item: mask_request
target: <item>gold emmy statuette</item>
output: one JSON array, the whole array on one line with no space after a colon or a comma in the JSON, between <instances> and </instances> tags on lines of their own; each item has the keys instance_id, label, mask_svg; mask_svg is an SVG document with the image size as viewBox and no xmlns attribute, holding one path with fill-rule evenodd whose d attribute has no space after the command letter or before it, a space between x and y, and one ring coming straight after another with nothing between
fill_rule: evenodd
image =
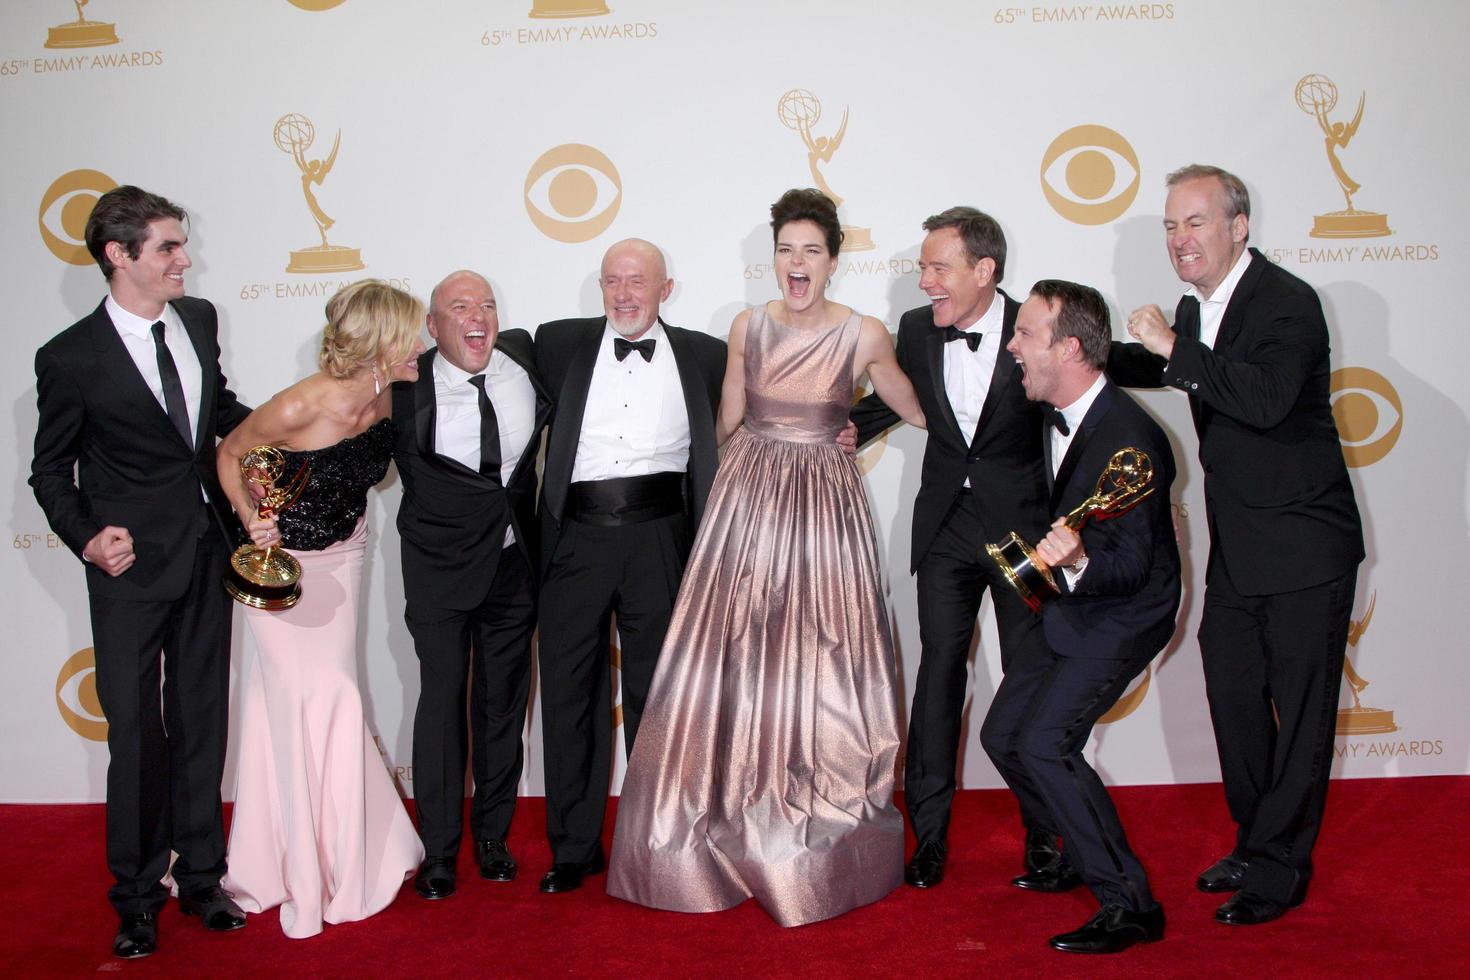
<instances>
[{"instance_id":1,"label":"gold emmy statuette","mask_svg":"<svg viewBox=\"0 0 1470 980\"><path fill-rule=\"evenodd\" d=\"M115 32L115 24L87 20L82 12L89 0L73 0L78 20L50 28L44 47L54 49L81 48L116 44L120 41Z\"/></svg>"},{"instance_id":2,"label":"gold emmy statuette","mask_svg":"<svg viewBox=\"0 0 1470 980\"><path fill-rule=\"evenodd\" d=\"M1295 91L1295 100L1300 110L1315 117L1325 137L1325 147L1330 165L1346 201L1346 209L1315 216L1311 238L1361 238L1386 236L1392 234L1384 214L1358 210L1353 207L1352 197L1361 187L1347 173L1337 155L1338 150L1346 148L1361 124L1366 95L1362 95L1351 123L1331 122L1327 114L1337 106L1338 90L1331 80L1321 74L1309 74L1298 81Z\"/></svg>"},{"instance_id":3,"label":"gold emmy statuette","mask_svg":"<svg viewBox=\"0 0 1470 980\"><path fill-rule=\"evenodd\" d=\"M844 199L833 191L818 167L818 163L829 163L842 141L848 121L848 109L844 109L843 118L833 137L813 137L811 129L821 118L821 104L814 95L802 89L793 89L781 96L777 107L778 117L785 126L798 132L807 148L809 168L815 185L840 209ZM843 251L852 252L872 250L876 247L870 229L843 224L842 229L844 234Z\"/></svg>"},{"instance_id":4,"label":"gold emmy statuette","mask_svg":"<svg viewBox=\"0 0 1470 980\"><path fill-rule=\"evenodd\" d=\"M1351 689L1353 700L1353 707L1338 709L1335 735L1364 735L1390 733L1398 730L1392 710L1362 706L1360 698L1362 691L1370 684L1355 671L1350 659L1344 658L1344 675ZM1371 621L1376 599L1375 590L1362 619L1349 621L1348 642L1355 647Z\"/></svg>"},{"instance_id":5,"label":"gold emmy statuette","mask_svg":"<svg viewBox=\"0 0 1470 980\"><path fill-rule=\"evenodd\" d=\"M307 160L305 151L312 145L315 135L314 126L308 118L296 113L288 113L277 121L274 128L274 140L277 147L291 156L299 169L304 197L317 226L321 241L319 245L291 251L286 272L316 274L359 270L365 268L359 249L329 244L326 233L335 223L320 206L311 186L321 186L334 165L340 145L340 130L336 136L333 147L326 159Z\"/></svg>"},{"instance_id":6,"label":"gold emmy statuette","mask_svg":"<svg viewBox=\"0 0 1470 980\"><path fill-rule=\"evenodd\" d=\"M533 0L533 6L528 16L535 18L565 18L599 16L610 13L608 6L599 0Z\"/></svg>"},{"instance_id":7,"label":"gold emmy statuette","mask_svg":"<svg viewBox=\"0 0 1470 980\"><path fill-rule=\"evenodd\" d=\"M1074 532L1079 531L1091 518L1101 520L1122 515L1153 493L1153 465L1148 455L1140 449L1130 447L1118 450L1111 458L1098 480L1094 494L1086 499L1064 518L1065 525ZM986 545L987 552L998 565L1009 583L1033 612L1039 612L1046 601L1060 593L1051 569L1014 530L1000 542Z\"/></svg>"},{"instance_id":8,"label":"gold emmy statuette","mask_svg":"<svg viewBox=\"0 0 1470 980\"><path fill-rule=\"evenodd\" d=\"M255 608L275 611L289 608L297 603L301 594L300 584L301 566L295 557L272 546L262 549L247 541L233 552L225 583L226 591L237 601ZM264 517L274 516L297 500L309 481L311 467L305 463L284 487L275 486L284 471L284 455L273 446L258 446L247 451L241 459L240 466L246 480L263 488L265 492L258 502L258 512Z\"/></svg>"}]
</instances>

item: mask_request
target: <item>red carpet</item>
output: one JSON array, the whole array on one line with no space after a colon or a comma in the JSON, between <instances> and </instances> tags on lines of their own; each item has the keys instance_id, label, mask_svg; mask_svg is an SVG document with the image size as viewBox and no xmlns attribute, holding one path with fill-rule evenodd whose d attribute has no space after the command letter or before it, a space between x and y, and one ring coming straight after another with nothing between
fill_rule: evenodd
<instances>
[{"instance_id":1,"label":"red carpet","mask_svg":"<svg viewBox=\"0 0 1470 980\"><path fill-rule=\"evenodd\" d=\"M1115 789L1121 815L1169 918L1166 940L1112 957L1078 957L1049 950L1046 937L1082 924L1095 907L1083 890L1058 897L1024 893L1007 885L1019 868L1020 835L1011 798L1003 791L965 791L957 799L947 880L929 893L903 886L886 900L834 920L792 930L778 928L753 902L724 913L698 916L656 912L608 898L600 875L578 892L545 897L535 887L550 860L543 834L544 806L539 797L522 800L510 840L522 874L510 885L482 881L463 852L459 894L438 904L421 901L407 885L392 907L366 922L331 926L313 940L286 940L271 910L233 934L209 934L170 903L161 917L159 953L127 963L109 955L116 918L106 901L102 806L0 806L0 907L6 908L2 961L11 975L250 976L742 976L972 976L1016 977L1269 976L1463 977L1470 957L1470 776L1334 781L1311 898L1279 922L1257 927L1223 927L1210 918L1220 899L1194 891L1193 876L1229 848L1229 826L1218 784Z\"/></svg>"}]
</instances>

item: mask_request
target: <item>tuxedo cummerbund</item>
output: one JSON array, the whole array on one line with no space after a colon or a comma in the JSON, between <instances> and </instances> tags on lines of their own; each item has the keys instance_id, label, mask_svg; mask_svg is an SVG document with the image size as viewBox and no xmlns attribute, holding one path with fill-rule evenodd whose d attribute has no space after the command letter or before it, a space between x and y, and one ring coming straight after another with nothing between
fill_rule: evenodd
<instances>
[{"instance_id":1,"label":"tuxedo cummerbund","mask_svg":"<svg viewBox=\"0 0 1470 980\"><path fill-rule=\"evenodd\" d=\"M683 486L685 474L681 472L667 472L657 474L572 483L569 488L569 517L585 524L610 527L640 523L680 513L684 510Z\"/></svg>"}]
</instances>

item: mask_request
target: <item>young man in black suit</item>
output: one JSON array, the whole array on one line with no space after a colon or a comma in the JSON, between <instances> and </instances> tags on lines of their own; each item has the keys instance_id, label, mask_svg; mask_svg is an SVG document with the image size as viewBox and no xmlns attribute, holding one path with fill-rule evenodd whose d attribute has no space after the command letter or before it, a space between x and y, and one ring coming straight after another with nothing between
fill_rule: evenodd
<instances>
[{"instance_id":1,"label":"young man in black suit","mask_svg":"<svg viewBox=\"0 0 1470 980\"><path fill-rule=\"evenodd\" d=\"M1146 874L1130 847L1105 787L1082 754L1093 726L1172 637L1180 596L1180 563L1170 515L1170 491L1176 471L1168 440L1155 421L1103 375L1111 340L1107 306L1096 290L1070 282L1043 279L1021 307L1010 349L1021 366L1027 397L1052 406L1047 431L1048 474L1053 476L1048 510L1057 517L1034 551L1050 568L1062 593L1043 607L1041 618L1050 654L1016 664L1003 679L981 730L982 744L1025 809L1047 811L1066 842L1061 869L1019 876L1012 883L1028 890L1059 892L1086 883L1103 907L1081 929L1051 938L1054 949L1105 954L1163 938L1165 914L1150 892ZM1134 491L1118 498L1124 513L1087 523L1078 534L1067 527L1064 517L1098 491L1100 479L1122 449L1145 454L1151 479L1122 481ZM1119 491L1120 480L1109 478L1105 490Z\"/></svg>"},{"instance_id":2,"label":"young man in black suit","mask_svg":"<svg viewBox=\"0 0 1470 980\"><path fill-rule=\"evenodd\" d=\"M512 881L518 868L506 845L523 761L522 740L529 688L537 564L535 515L536 455L553 403L536 369L530 334L523 330L500 331L495 295L486 278L464 269L446 276L432 291L426 327L437 345L420 356L418 380L394 385L394 416L398 431L395 459L404 488L398 516L408 626L420 665L420 694L414 721L413 759L415 799L426 855L414 885L424 899L446 898L456 890L456 862L462 835L466 755L473 762L474 794L470 819L480 876L493 881Z\"/></svg>"},{"instance_id":3,"label":"young man in black suit","mask_svg":"<svg viewBox=\"0 0 1470 980\"><path fill-rule=\"evenodd\" d=\"M543 323L535 334L536 359L557 406L549 435L540 508L543 533L539 656L549 835L554 864L539 886L548 893L570 891L605 866L601 837L610 777L611 733L608 651L610 616L617 615L621 652L622 713L626 748L630 753L692 542L717 468L715 419L725 367L725 344L714 337L662 323L658 310L673 288L661 252L649 242L632 239L613 244L603 259L600 278L605 316Z\"/></svg>"},{"instance_id":4,"label":"young man in black suit","mask_svg":"<svg viewBox=\"0 0 1470 980\"><path fill-rule=\"evenodd\" d=\"M226 523L234 523L216 477L215 444L247 415L220 370L216 311L208 301L184 296L184 274L190 266L183 210L158 195L125 185L101 196L87 221L85 241L108 282L109 294L96 310L42 346L36 356L39 419L30 483L52 529L85 564L95 653L98 696L108 721L107 855L116 882L108 894L121 919L113 951L124 959L146 956L157 948L157 914L169 894L161 882L173 851L179 854L171 869L184 909L216 932L244 927L245 917L219 884L226 867L220 790L228 727L231 603L222 585L229 546Z\"/></svg>"},{"instance_id":5,"label":"young man in black suit","mask_svg":"<svg viewBox=\"0 0 1470 980\"><path fill-rule=\"evenodd\" d=\"M1014 531L1033 541L1044 533L1048 520L1042 460L1041 410L1024 396L1019 369L1008 350L1019 305L997 288L1005 269L1006 239L993 218L971 207L955 207L927 219L920 257L920 287L930 296L931 305L905 312L898 329L897 361L912 381L929 423L920 487L914 508L910 572L916 572L921 653L910 718L904 781L906 805L918 846L904 874L913 887L932 887L942 881L963 716L967 667L980 604L988 588L995 608L1003 672L1021 657L1046 653L1039 624L984 552L984 545ZM1027 831L1023 862L1028 873L1057 866L1056 829L1043 813L1027 812L1023 802L1022 819ZM900 421L875 393L862 400L852 413L860 445Z\"/></svg>"},{"instance_id":6,"label":"young man in black suit","mask_svg":"<svg viewBox=\"0 0 1470 980\"><path fill-rule=\"evenodd\" d=\"M1325 805L1349 617L1364 549L1361 523L1331 410L1328 334L1319 299L1311 287L1248 247L1250 202L1241 179L1217 167L1193 165L1169 175L1164 224L1169 257L1180 279L1190 285L1171 328L1156 305L1130 313L1127 328L1138 344L1114 344L1107 371L1119 385L1178 388L1188 394L1199 440L1211 548L1199 642L1227 802L1238 831L1231 852L1199 876L1196 887L1205 892L1237 892L1215 912L1218 922L1246 925L1272 921L1304 900L1313 871L1311 857Z\"/></svg>"}]
</instances>

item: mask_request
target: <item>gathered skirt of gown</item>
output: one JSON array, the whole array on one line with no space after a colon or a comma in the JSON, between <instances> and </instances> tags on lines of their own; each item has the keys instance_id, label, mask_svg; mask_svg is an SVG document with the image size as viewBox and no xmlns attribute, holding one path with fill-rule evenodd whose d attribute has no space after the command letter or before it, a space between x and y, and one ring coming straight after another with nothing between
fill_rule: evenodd
<instances>
[{"instance_id":1,"label":"gathered skirt of gown","mask_svg":"<svg viewBox=\"0 0 1470 980\"><path fill-rule=\"evenodd\" d=\"M246 677L239 737L237 792L229 841L225 887L234 893L242 909L253 913L280 906L280 925L287 936L301 939L321 932L323 925L364 919L388 906L424 856L423 848L364 719L356 662L359 590L368 531L365 517L349 537L320 551L290 551L302 563L302 597L293 608L273 612L246 607L245 616L258 651Z\"/></svg>"},{"instance_id":2,"label":"gathered skirt of gown","mask_svg":"<svg viewBox=\"0 0 1470 980\"><path fill-rule=\"evenodd\" d=\"M868 502L855 462L832 442L851 405L851 359L858 329L856 313L813 353L806 339L756 310L747 347L747 421L728 444L694 545L622 789L608 880L608 894L647 906L694 913L721 910L753 897L783 926L822 920L884 897L901 882L903 825L892 799L899 736L894 656ZM818 391L826 395L821 424L761 424L775 388L786 394ZM786 398L786 423L804 414ZM803 378L812 370L824 374L814 384Z\"/></svg>"}]
</instances>

